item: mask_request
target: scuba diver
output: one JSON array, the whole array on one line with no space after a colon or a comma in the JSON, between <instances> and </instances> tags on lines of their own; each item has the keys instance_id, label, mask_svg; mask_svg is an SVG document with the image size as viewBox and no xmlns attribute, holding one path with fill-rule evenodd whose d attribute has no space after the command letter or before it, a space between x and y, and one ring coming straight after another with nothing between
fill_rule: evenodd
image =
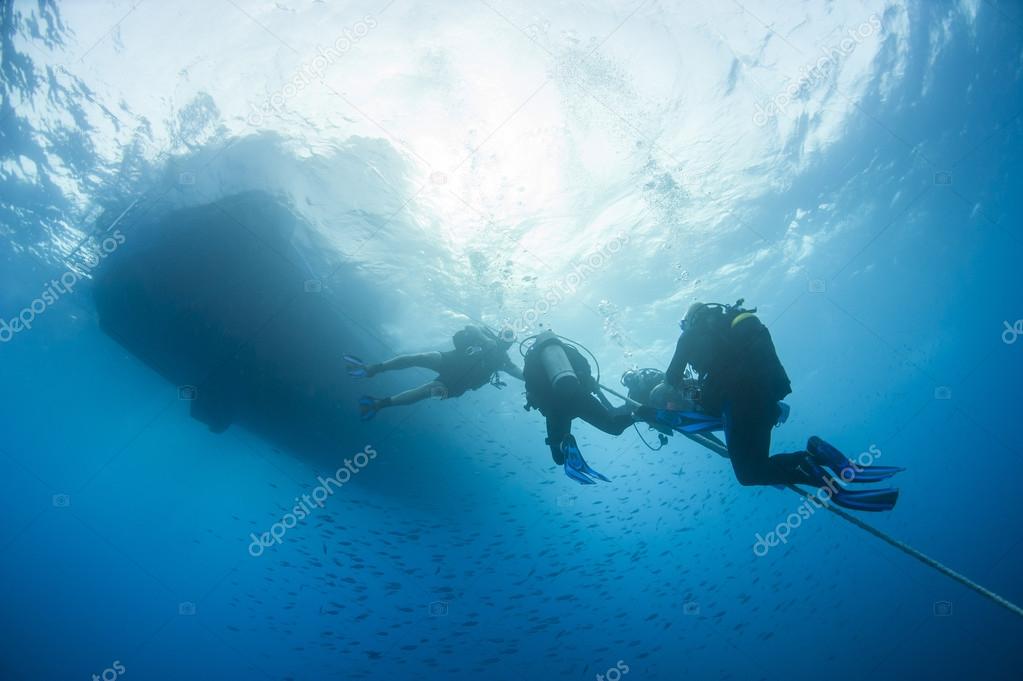
<instances>
[{"instance_id":1,"label":"scuba diver","mask_svg":"<svg viewBox=\"0 0 1023 681\"><path fill-rule=\"evenodd\" d=\"M701 433L703 437L719 444L725 446L711 431L723 429L720 419L701 413L700 406L701 391L698 379L691 377L684 378L681 387L677 389L665 382L665 373L655 368L628 369L619 380L628 391L626 398L629 402L639 405L634 410L637 417L641 417L654 430L658 431L659 447L652 447L640 433L640 438L649 449L657 451L667 444L668 438L676 430L689 433ZM619 411L632 409L627 402Z\"/></svg>"},{"instance_id":2,"label":"scuba diver","mask_svg":"<svg viewBox=\"0 0 1023 681\"><path fill-rule=\"evenodd\" d=\"M595 484L594 479L609 482L608 478L588 466L571 431L573 419L580 418L602 431L612 435L620 435L635 422L636 418L629 412L616 409L603 394L591 371L590 364L574 345L550 331L545 332L524 341L520 348L524 348L526 343L532 341L524 357L523 372L527 399L525 410L536 409L546 418L547 440L554 462L563 467L566 475L580 484Z\"/></svg>"},{"instance_id":3,"label":"scuba diver","mask_svg":"<svg viewBox=\"0 0 1023 681\"><path fill-rule=\"evenodd\" d=\"M755 315L756 309L744 310L741 299L733 305L694 303L679 326L682 331L664 381L672 388L681 389L687 380L686 367L691 367L700 381L700 412L712 416L721 416L730 459L737 479L743 485L783 485L802 484L829 489L836 505L865 512L892 510L898 498L898 489L851 490L841 485L833 473L846 483L874 483L887 479L905 469L885 466L863 466L856 465L837 449L816 436L810 438L805 451L770 456L771 431L776 424L784 420L780 400L791 392L790 381L778 357L768 329ZM665 412L657 414L663 422Z\"/></svg>"},{"instance_id":4,"label":"scuba diver","mask_svg":"<svg viewBox=\"0 0 1023 681\"><path fill-rule=\"evenodd\" d=\"M622 375L620 382L628 391L628 399L645 405L650 404L651 391L664 381L664 372L653 368L629 369Z\"/></svg>"},{"instance_id":5,"label":"scuba diver","mask_svg":"<svg viewBox=\"0 0 1023 681\"><path fill-rule=\"evenodd\" d=\"M498 388L504 387L498 372L503 372L523 381L523 373L510 359L507 352L515 340L515 333L509 328L498 334L489 329L471 325L459 331L453 337L454 349L446 352L438 351L398 356L379 364L367 364L354 355L344 355L349 375L359 378L369 378L383 372L418 367L433 370L438 374L435 379L425 384L390 397L377 398L366 395L360 398L359 403L362 421L371 420L382 408L411 405L429 397L444 399L457 398L469 390L475 390L489 383Z\"/></svg>"}]
</instances>

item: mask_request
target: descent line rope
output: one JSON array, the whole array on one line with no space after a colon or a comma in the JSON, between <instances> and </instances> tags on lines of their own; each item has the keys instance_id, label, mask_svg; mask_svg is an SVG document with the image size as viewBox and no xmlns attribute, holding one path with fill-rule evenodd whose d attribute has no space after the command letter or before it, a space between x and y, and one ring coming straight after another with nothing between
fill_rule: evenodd
<instances>
[{"instance_id":1,"label":"descent line rope","mask_svg":"<svg viewBox=\"0 0 1023 681\"><path fill-rule=\"evenodd\" d=\"M845 511L828 504L817 503L830 512L865 531L949 578L965 586L985 598L1023 618L1023 608L934 559L915 548L889 535ZM728 458L728 451L726 447L700 433L680 433L691 440L724 457ZM641 406L639 403L601 384L603 390L622 399L635 406ZM812 501L817 498L795 485L787 485L788 488L808 500Z\"/></svg>"}]
</instances>

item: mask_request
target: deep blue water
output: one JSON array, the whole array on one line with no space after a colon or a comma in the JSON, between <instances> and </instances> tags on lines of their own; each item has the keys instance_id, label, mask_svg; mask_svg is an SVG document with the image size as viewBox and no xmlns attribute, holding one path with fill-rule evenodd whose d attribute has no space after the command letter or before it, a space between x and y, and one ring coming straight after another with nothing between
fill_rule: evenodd
<instances>
[{"instance_id":1,"label":"deep blue water","mask_svg":"<svg viewBox=\"0 0 1023 681\"><path fill-rule=\"evenodd\" d=\"M630 431L615 439L580 423L574 429L587 460L613 482L581 488L551 463L540 415L524 411L521 383L423 403L361 423L355 401L362 392L384 395L428 381L431 372L416 369L359 382L344 375L344 351L378 361L396 353L448 348L453 332L475 320L530 333L547 326L590 347L609 386L630 366L667 366L683 312L695 300L756 304L793 382L792 418L774 433L774 451L793 451L817 433L853 454L878 449L885 464L906 466L895 511L858 516L1014 602L1023 602L1023 536L1017 479L1023 370L1020 159L1023 148L1023 6L1013 1L822 3L500 3L136 2L43 2L3 2L0 122L0 343L3 595L0 678L262 679L379 678L705 679L1020 678L1022 619L828 513L815 513L763 557L753 547L800 506L792 492L739 486L727 461L678 437L653 453ZM147 333L145 347L176 368L161 372L102 317L101 278L118 262L142 263L137 275L174 273L177 295L127 309L118 327ZM254 557L250 545L341 465L369 447L376 454L275 544ZM202 380L241 405L224 433L190 417L189 384ZM141 279L112 287L125 300L150 300Z\"/></svg>"}]
</instances>

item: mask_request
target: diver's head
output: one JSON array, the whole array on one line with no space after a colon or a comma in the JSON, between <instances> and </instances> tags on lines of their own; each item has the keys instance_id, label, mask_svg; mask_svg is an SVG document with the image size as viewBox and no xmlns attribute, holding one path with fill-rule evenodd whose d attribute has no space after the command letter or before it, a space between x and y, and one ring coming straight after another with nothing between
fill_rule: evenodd
<instances>
[{"instance_id":1,"label":"diver's head","mask_svg":"<svg viewBox=\"0 0 1023 681\"><path fill-rule=\"evenodd\" d=\"M702 312L707 308L706 304L701 302L694 302L689 307L683 319L682 326L684 327L691 327L700 316Z\"/></svg>"},{"instance_id":2,"label":"diver's head","mask_svg":"<svg viewBox=\"0 0 1023 681\"><path fill-rule=\"evenodd\" d=\"M635 370L631 369L625 372L620 379L623 386L631 390L638 383L639 377L639 372Z\"/></svg>"},{"instance_id":3,"label":"diver's head","mask_svg":"<svg viewBox=\"0 0 1023 681\"><path fill-rule=\"evenodd\" d=\"M505 326L497 335L496 340L498 346L501 351L507 351L514 345L517 339L517 336L513 328Z\"/></svg>"},{"instance_id":4,"label":"diver's head","mask_svg":"<svg viewBox=\"0 0 1023 681\"><path fill-rule=\"evenodd\" d=\"M683 320L679 322L680 329L684 332L689 332L704 326L708 320L712 319L712 314L715 308L705 303L699 302L694 302L689 308Z\"/></svg>"}]
</instances>

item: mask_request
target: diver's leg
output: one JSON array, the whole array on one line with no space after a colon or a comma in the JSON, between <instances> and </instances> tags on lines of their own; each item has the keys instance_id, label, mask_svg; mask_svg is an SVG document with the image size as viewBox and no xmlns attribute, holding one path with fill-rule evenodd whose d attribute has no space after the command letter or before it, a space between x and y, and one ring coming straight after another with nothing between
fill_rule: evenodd
<instances>
[{"instance_id":1,"label":"diver's leg","mask_svg":"<svg viewBox=\"0 0 1023 681\"><path fill-rule=\"evenodd\" d=\"M416 367L428 369L439 372L442 360L442 356L439 351L414 354L400 355L384 362L367 366L367 372L368 376L372 376L382 372Z\"/></svg>"},{"instance_id":2,"label":"diver's leg","mask_svg":"<svg viewBox=\"0 0 1023 681\"><path fill-rule=\"evenodd\" d=\"M563 413L557 413L546 416L547 434L547 439L546 441L550 448L554 462L559 466L564 464L565 456L561 448L561 444L565 436L571 433L572 419Z\"/></svg>"},{"instance_id":3,"label":"diver's leg","mask_svg":"<svg viewBox=\"0 0 1023 681\"><path fill-rule=\"evenodd\" d=\"M388 398L388 404L384 406L407 406L428 398L436 396L446 396L446 390L443 384L439 381L432 381L419 387L405 391Z\"/></svg>"},{"instance_id":4,"label":"diver's leg","mask_svg":"<svg viewBox=\"0 0 1023 681\"><path fill-rule=\"evenodd\" d=\"M446 396L447 390L440 381L433 381L416 388L405 391L391 397L377 398L367 395L362 396L359 401L359 406L362 420L367 421L373 419L381 409L396 406L408 406L429 397L438 396Z\"/></svg>"},{"instance_id":5,"label":"diver's leg","mask_svg":"<svg viewBox=\"0 0 1023 681\"><path fill-rule=\"evenodd\" d=\"M731 461L737 480L744 486L757 485L814 484L813 480L799 466L807 457L807 452L799 452L769 456L772 430L777 419L777 406L773 403L739 398L726 407L726 427L725 436Z\"/></svg>"},{"instance_id":6,"label":"diver's leg","mask_svg":"<svg viewBox=\"0 0 1023 681\"><path fill-rule=\"evenodd\" d=\"M576 416L604 432L616 436L620 435L635 422L630 412L620 412L608 410L593 395L587 395L578 400L576 407Z\"/></svg>"}]
</instances>

